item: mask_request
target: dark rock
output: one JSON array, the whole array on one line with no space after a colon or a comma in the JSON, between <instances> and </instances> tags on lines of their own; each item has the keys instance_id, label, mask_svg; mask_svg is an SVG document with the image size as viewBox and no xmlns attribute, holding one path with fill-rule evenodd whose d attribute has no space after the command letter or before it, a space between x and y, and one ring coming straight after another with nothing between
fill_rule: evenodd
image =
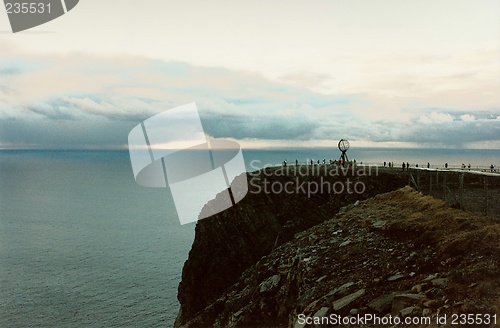
<instances>
[{"instance_id":1,"label":"dark rock","mask_svg":"<svg viewBox=\"0 0 500 328\"><path fill-rule=\"evenodd\" d=\"M392 276L391 276L386 280L390 281L394 281L399 280L405 277L404 276L403 274L397 274Z\"/></svg>"},{"instance_id":2,"label":"dark rock","mask_svg":"<svg viewBox=\"0 0 500 328\"><path fill-rule=\"evenodd\" d=\"M440 301L436 300L430 300L423 302L423 306L427 308L434 309L436 309L440 307L442 303Z\"/></svg>"},{"instance_id":3,"label":"dark rock","mask_svg":"<svg viewBox=\"0 0 500 328\"><path fill-rule=\"evenodd\" d=\"M420 293L422 290L422 286L421 284L417 284L415 285L411 288L412 293L413 292L416 293Z\"/></svg>"},{"instance_id":4,"label":"dark rock","mask_svg":"<svg viewBox=\"0 0 500 328\"><path fill-rule=\"evenodd\" d=\"M386 223L386 221L382 220L378 220L372 223L372 227L375 228L379 229L385 227Z\"/></svg>"},{"instance_id":5,"label":"dark rock","mask_svg":"<svg viewBox=\"0 0 500 328\"><path fill-rule=\"evenodd\" d=\"M397 315L401 313L399 312L405 308L418 304L423 298L424 300L424 295L416 294L397 294L394 298L392 304L392 309L391 311L392 315Z\"/></svg>"},{"instance_id":6,"label":"dark rock","mask_svg":"<svg viewBox=\"0 0 500 328\"><path fill-rule=\"evenodd\" d=\"M260 292L262 293L271 291L277 288L278 285L280 281L280 275L273 275L266 280L261 283L260 286Z\"/></svg>"},{"instance_id":7,"label":"dark rock","mask_svg":"<svg viewBox=\"0 0 500 328\"><path fill-rule=\"evenodd\" d=\"M321 318L327 316L330 309L329 307L323 307L317 311L313 316L314 317Z\"/></svg>"},{"instance_id":8,"label":"dark rock","mask_svg":"<svg viewBox=\"0 0 500 328\"><path fill-rule=\"evenodd\" d=\"M352 290L356 283L352 282L348 282L332 290L328 293L325 295L326 301L330 303L334 301L337 298L345 296L348 293Z\"/></svg>"},{"instance_id":9,"label":"dark rock","mask_svg":"<svg viewBox=\"0 0 500 328\"><path fill-rule=\"evenodd\" d=\"M384 315L390 312L392 308L392 304L395 296L395 292L390 294L382 295L368 303L368 307L378 312L379 313Z\"/></svg>"},{"instance_id":10,"label":"dark rock","mask_svg":"<svg viewBox=\"0 0 500 328\"><path fill-rule=\"evenodd\" d=\"M443 291L439 288L430 288L429 290L425 291L425 295L429 298L438 298L443 296L444 295Z\"/></svg>"},{"instance_id":11,"label":"dark rock","mask_svg":"<svg viewBox=\"0 0 500 328\"><path fill-rule=\"evenodd\" d=\"M332 303L332 308L336 311L337 311L343 308L356 300L360 297L364 295L365 291L365 289L361 289L357 291L342 298L337 300Z\"/></svg>"},{"instance_id":12,"label":"dark rock","mask_svg":"<svg viewBox=\"0 0 500 328\"><path fill-rule=\"evenodd\" d=\"M410 306L412 307L407 307L403 309L400 311L400 315L404 318L405 318L413 314L418 311L419 308L415 306Z\"/></svg>"},{"instance_id":13,"label":"dark rock","mask_svg":"<svg viewBox=\"0 0 500 328\"><path fill-rule=\"evenodd\" d=\"M448 283L448 279L446 278L437 278L432 280L431 281L432 285L436 287L446 287L447 283Z\"/></svg>"},{"instance_id":14,"label":"dark rock","mask_svg":"<svg viewBox=\"0 0 500 328\"><path fill-rule=\"evenodd\" d=\"M352 240L348 239L346 240L339 245L339 247L343 247L348 245L352 242L350 241Z\"/></svg>"}]
</instances>

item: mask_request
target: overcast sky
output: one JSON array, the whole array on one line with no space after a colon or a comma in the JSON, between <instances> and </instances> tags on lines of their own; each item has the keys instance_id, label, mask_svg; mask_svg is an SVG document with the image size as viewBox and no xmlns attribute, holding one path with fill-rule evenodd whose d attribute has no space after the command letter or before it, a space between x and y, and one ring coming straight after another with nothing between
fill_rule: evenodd
<instances>
[{"instance_id":1,"label":"overcast sky","mask_svg":"<svg viewBox=\"0 0 500 328\"><path fill-rule=\"evenodd\" d=\"M500 148L500 0L467 1L317 1L168 1L162 0L136 1L126 0L114 1L80 0L79 4L67 14L53 21L24 32L12 34L5 10L0 9L0 148L103 148L126 147L128 132L145 119L170 108L192 102L197 103L206 133L214 137L235 138L245 147L290 146L332 146L341 138L349 139L355 146L407 147Z\"/></svg>"}]
</instances>

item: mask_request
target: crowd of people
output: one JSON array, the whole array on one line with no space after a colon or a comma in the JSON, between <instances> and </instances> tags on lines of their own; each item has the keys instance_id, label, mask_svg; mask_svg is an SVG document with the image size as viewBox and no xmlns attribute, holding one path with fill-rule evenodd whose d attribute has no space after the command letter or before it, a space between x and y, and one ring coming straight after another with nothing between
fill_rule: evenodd
<instances>
[{"instance_id":1,"label":"crowd of people","mask_svg":"<svg viewBox=\"0 0 500 328\"><path fill-rule=\"evenodd\" d=\"M351 163L356 164L356 159L351 162L344 163L343 159L337 160L333 160L331 159L328 161L330 165L339 165L343 166ZM313 159L307 159L305 164L316 165L327 165L327 161L326 159L314 161ZM403 162L401 165L403 171L409 170L410 166L409 162ZM394 168L394 162L388 162L384 161L383 164L384 167ZM471 164L466 165L462 163L461 165L461 169L464 170L466 169L471 170ZM281 163L285 168L288 164L286 159ZM495 168L493 164L490 167L490 172L495 172ZM430 169L430 164L429 161L426 165L426 169ZM444 163L444 169L448 169L448 163ZM295 166L299 165L298 158L295 161ZM415 168L418 168L420 166L417 164L415 164Z\"/></svg>"},{"instance_id":2,"label":"crowd of people","mask_svg":"<svg viewBox=\"0 0 500 328\"><path fill-rule=\"evenodd\" d=\"M410 168L410 164L407 162L403 162L401 166L403 171L407 170ZM471 169L471 164L465 165L463 162L461 165L461 169L464 170L466 169L470 171ZM385 162L384 160L383 165L385 167L390 167L388 168L394 167L394 163L392 162ZM490 165L490 172L496 172L495 168L494 164ZM426 168L429 169L431 168L429 161L426 165ZM448 163L445 163L444 166L445 169L448 169L449 166ZM415 164L415 168L417 168L420 166L417 164Z\"/></svg>"},{"instance_id":3,"label":"crowd of people","mask_svg":"<svg viewBox=\"0 0 500 328\"><path fill-rule=\"evenodd\" d=\"M345 162L341 159L339 160L335 160L329 159L331 160L328 160L329 165L340 165L342 166L346 164L356 164L356 160L354 159L353 161ZM314 161L313 159L307 159L305 163L311 165L327 165L327 161L326 159ZM287 158L282 162L282 166L286 167L288 164ZM300 164L297 158L295 161L295 165L297 166Z\"/></svg>"}]
</instances>

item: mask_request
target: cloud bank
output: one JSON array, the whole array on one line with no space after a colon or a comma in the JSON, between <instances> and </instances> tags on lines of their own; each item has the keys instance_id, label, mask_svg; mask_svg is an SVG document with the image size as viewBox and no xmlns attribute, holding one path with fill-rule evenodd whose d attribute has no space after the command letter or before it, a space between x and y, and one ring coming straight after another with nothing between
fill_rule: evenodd
<instances>
[{"instance_id":1,"label":"cloud bank","mask_svg":"<svg viewBox=\"0 0 500 328\"><path fill-rule=\"evenodd\" d=\"M472 100L457 102L456 97L444 102L440 90L445 93L459 80L466 84L470 76L448 78L455 83L440 82L439 87L421 86L415 81L407 82L415 93L405 97L381 95L381 89L389 93L396 88L360 84L350 92L329 94L313 91L317 84L328 80L328 76L289 76L272 81L254 73L214 67L200 67L181 62L168 62L137 56L101 56L83 53L63 55L31 55L4 44L0 62L0 148L114 148L126 146L128 133L136 124L157 113L193 101L197 103L205 130L212 137L237 139L245 146L260 145L278 146L301 145L308 146L327 145L330 140L333 146L339 138L345 138L356 144L373 146L390 144L426 147L467 147L471 145L500 148L500 106L495 106L495 95L490 95L488 102L476 107ZM418 88L433 90L420 93L427 96L423 99L416 99ZM398 79L390 78L385 83L398 83Z\"/></svg>"}]
</instances>

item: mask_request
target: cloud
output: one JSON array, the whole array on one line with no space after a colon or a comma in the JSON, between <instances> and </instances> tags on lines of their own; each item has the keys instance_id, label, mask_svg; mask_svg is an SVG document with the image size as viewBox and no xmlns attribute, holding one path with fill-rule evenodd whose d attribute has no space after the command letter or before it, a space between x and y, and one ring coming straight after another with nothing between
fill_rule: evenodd
<instances>
[{"instance_id":1,"label":"cloud","mask_svg":"<svg viewBox=\"0 0 500 328\"><path fill-rule=\"evenodd\" d=\"M500 134L500 125L492 120L486 120L479 122L452 122L451 124L447 124L432 126L431 128L417 127L413 129L411 134L407 135L405 139L408 141L412 140L416 142L424 143L430 145L433 143L437 143L445 145L449 147L454 147L461 148L465 145L472 142L491 141L498 141L498 137Z\"/></svg>"},{"instance_id":2,"label":"cloud","mask_svg":"<svg viewBox=\"0 0 500 328\"><path fill-rule=\"evenodd\" d=\"M20 74L21 72L22 71L18 68L9 68L8 67L0 69L0 76L6 76Z\"/></svg>"},{"instance_id":3,"label":"cloud","mask_svg":"<svg viewBox=\"0 0 500 328\"><path fill-rule=\"evenodd\" d=\"M465 115L461 115L460 117L462 120L467 122L471 122L476 120L475 116L470 114L463 114Z\"/></svg>"},{"instance_id":4,"label":"cloud","mask_svg":"<svg viewBox=\"0 0 500 328\"><path fill-rule=\"evenodd\" d=\"M369 95L372 100L381 106L397 110L409 106L417 108L424 108L430 106L452 108L465 111L471 109L475 111L497 107L500 102L500 96L497 91L499 87L499 61L500 52L497 46L491 50L477 51L466 51L444 55L423 56L412 53L395 54L377 57L373 56L364 60L360 59L358 63L349 73L350 79L342 79L338 88L357 93Z\"/></svg>"},{"instance_id":5,"label":"cloud","mask_svg":"<svg viewBox=\"0 0 500 328\"><path fill-rule=\"evenodd\" d=\"M101 56L79 53L62 56L26 54L17 48L1 55L0 68L0 147L73 148L85 147L98 148L120 147L126 144L128 133L133 127L149 117L168 109L193 101L197 103L206 133L216 138L234 138L238 140L276 142L281 145L286 140L313 146L323 140L337 140L341 138L379 143L421 143L426 145L457 146L470 142L498 140L498 107L470 108L439 107L422 99L417 102L388 102L385 96L370 92L325 94L311 91L311 87L322 88L328 79L327 75L303 73L289 76L281 81L272 81L254 73L211 67L201 67L179 62L168 62L136 56Z\"/></svg>"},{"instance_id":6,"label":"cloud","mask_svg":"<svg viewBox=\"0 0 500 328\"><path fill-rule=\"evenodd\" d=\"M253 138L257 139L280 140L286 139L291 140L309 140L313 139L315 131L321 126L320 122L310 119L304 115L296 114L289 116L282 116L274 114L268 115L242 115L211 113L202 113L201 118L206 132L212 136L218 138L229 138L244 139Z\"/></svg>"},{"instance_id":7,"label":"cloud","mask_svg":"<svg viewBox=\"0 0 500 328\"><path fill-rule=\"evenodd\" d=\"M446 113L432 112L429 114L425 114L420 116L418 121L421 123L427 124L438 123L449 122L453 121L453 117L449 114Z\"/></svg>"}]
</instances>

